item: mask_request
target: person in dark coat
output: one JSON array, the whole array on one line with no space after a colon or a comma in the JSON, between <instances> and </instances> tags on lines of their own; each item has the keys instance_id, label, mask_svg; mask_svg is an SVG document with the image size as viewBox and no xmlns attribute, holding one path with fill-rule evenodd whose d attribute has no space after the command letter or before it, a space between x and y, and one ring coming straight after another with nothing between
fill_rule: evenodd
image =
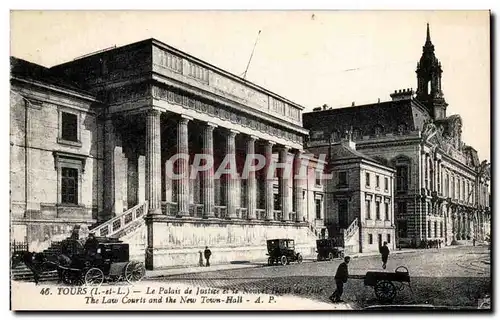
<instances>
[{"instance_id":1,"label":"person in dark coat","mask_svg":"<svg viewBox=\"0 0 500 320\"><path fill-rule=\"evenodd\" d=\"M92 257L94 257L97 253L98 246L99 242L98 241L93 233L90 233L87 240L86 241L84 247L86 254Z\"/></svg>"},{"instance_id":2,"label":"person in dark coat","mask_svg":"<svg viewBox=\"0 0 500 320\"><path fill-rule=\"evenodd\" d=\"M387 246L387 242L384 242L382 247L380 249L381 256L383 264L382 267L384 269L386 269L387 261L388 261L388 257L390 252L388 247Z\"/></svg>"},{"instance_id":3,"label":"person in dark coat","mask_svg":"<svg viewBox=\"0 0 500 320\"><path fill-rule=\"evenodd\" d=\"M337 271L334 278L335 280L336 285L336 289L333 293L329 298L332 302L336 303L339 302L344 302L341 299L343 292L343 286L345 282L346 284L348 277L348 265L350 261L351 257L347 256L344 258L344 262L341 263L337 269Z\"/></svg>"},{"instance_id":4,"label":"person in dark coat","mask_svg":"<svg viewBox=\"0 0 500 320\"><path fill-rule=\"evenodd\" d=\"M206 260L206 262L205 266L210 266L210 264L209 260L211 256L211 252L209 248L208 247L207 245L204 251L204 255Z\"/></svg>"}]
</instances>

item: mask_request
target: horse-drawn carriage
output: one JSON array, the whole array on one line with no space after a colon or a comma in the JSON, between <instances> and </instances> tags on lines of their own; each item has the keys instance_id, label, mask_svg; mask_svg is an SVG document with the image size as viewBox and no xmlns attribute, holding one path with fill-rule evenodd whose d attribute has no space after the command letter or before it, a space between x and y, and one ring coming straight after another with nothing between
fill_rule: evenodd
<instances>
[{"instance_id":1,"label":"horse-drawn carriage","mask_svg":"<svg viewBox=\"0 0 500 320\"><path fill-rule=\"evenodd\" d=\"M37 283L42 273L57 270L59 280L66 284L73 285L101 285L104 281L111 282L121 281L124 280L131 283L141 280L145 274L145 268L143 263L129 260L129 245L119 240L111 238L96 238L94 250L87 250L81 240L72 239L68 239L61 242L60 251L49 255L42 253L33 253L27 252L15 259L24 262L32 272Z\"/></svg>"},{"instance_id":2,"label":"horse-drawn carriage","mask_svg":"<svg viewBox=\"0 0 500 320\"><path fill-rule=\"evenodd\" d=\"M92 253L87 252L79 240L66 240L62 245L61 249L63 255L70 259L60 259L62 260L58 267L61 279L64 283L78 285L84 284L89 285L101 285L104 281L113 282L124 280L131 283L141 280L145 274L145 268L143 263L136 261L129 261L129 245L118 240L110 238L99 238L96 251Z\"/></svg>"},{"instance_id":3,"label":"horse-drawn carriage","mask_svg":"<svg viewBox=\"0 0 500 320\"><path fill-rule=\"evenodd\" d=\"M295 251L295 244L293 239L273 239L271 240L267 240L268 260L268 265L271 265L281 263L282 265L286 265L292 262L296 261L300 264L302 262L303 258L301 254Z\"/></svg>"}]
</instances>

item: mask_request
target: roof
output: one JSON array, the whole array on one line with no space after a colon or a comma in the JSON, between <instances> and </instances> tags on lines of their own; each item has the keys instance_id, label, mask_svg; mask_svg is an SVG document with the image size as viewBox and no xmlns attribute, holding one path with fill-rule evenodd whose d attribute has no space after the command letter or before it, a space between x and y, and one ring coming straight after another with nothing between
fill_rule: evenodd
<instances>
[{"instance_id":1,"label":"roof","mask_svg":"<svg viewBox=\"0 0 500 320\"><path fill-rule=\"evenodd\" d=\"M378 161L354 149L349 148L349 147L342 144L335 144L337 145L332 145L330 155L332 163L333 162L343 160L349 160L353 159L366 160L374 162L379 163Z\"/></svg>"},{"instance_id":2,"label":"roof","mask_svg":"<svg viewBox=\"0 0 500 320\"><path fill-rule=\"evenodd\" d=\"M70 80L63 75L43 66L14 57L10 57L11 71L11 76L28 80L36 81L70 90L87 95L94 95L82 89L77 83Z\"/></svg>"},{"instance_id":3,"label":"roof","mask_svg":"<svg viewBox=\"0 0 500 320\"><path fill-rule=\"evenodd\" d=\"M342 133L352 129L362 135L368 135L372 134L377 126L381 127L382 132L396 132L399 125L403 124L406 126L405 130L415 130L416 125L413 116L413 110L414 100L407 99L403 100L389 101L364 105L309 112L303 114L303 126L307 129L335 131Z\"/></svg>"}]
</instances>

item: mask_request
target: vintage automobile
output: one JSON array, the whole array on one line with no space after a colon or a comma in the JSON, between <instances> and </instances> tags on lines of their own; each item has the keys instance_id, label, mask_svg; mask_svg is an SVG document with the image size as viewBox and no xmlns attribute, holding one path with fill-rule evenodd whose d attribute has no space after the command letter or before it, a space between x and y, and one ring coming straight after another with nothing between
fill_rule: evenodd
<instances>
[{"instance_id":1,"label":"vintage automobile","mask_svg":"<svg viewBox=\"0 0 500 320\"><path fill-rule=\"evenodd\" d=\"M335 239L320 239L316 241L317 253L317 261L329 260L333 260L335 258L344 258L344 248L337 245Z\"/></svg>"},{"instance_id":2,"label":"vintage automobile","mask_svg":"<svg viewBox=\"0 0 500 320\"><path fill-rule=\"evenodd\" d=\"M92 256L85 252L83 245L79 240L65 240L61 246L61 253L67 259L60 259L60 263L58 269L62 281L67 284L78 285L86 284L94 286L102 284L105 280L109 282L114 282L122 280L132 283L141 280L145 274L145 268L143 262L133 261L129 261L129 245L119 240L111 238L97 238L98 242L97 250L96 254Z\"/></svg>"},{"instance_id":3,"label":"vintage automobile","mask_svg":"<svg viewBox=\"0 0 500 320\"><path fill-rule=\"evenodd\" d=\"M281 265L286 265L291 262L295 262L301 263L303 259L302 254L295 252L295 244L293 239L273 239L267 240L268 260L268 265L272 265L281 263Z\"/></svg>"}]
</instances>

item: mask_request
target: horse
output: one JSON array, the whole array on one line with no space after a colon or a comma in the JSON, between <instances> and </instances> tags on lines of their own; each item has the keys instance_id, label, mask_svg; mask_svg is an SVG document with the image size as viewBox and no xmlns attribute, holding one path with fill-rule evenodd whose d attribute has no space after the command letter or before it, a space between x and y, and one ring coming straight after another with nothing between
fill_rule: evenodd
<instances>
[{"instance_id":1,"label":"horse","mask_svg":"<svg viewBox=\"0 0 500 320\"><path fill-rule=\"evenodd\" d=\"M42 253L38 253L27 251L22 251L18 252L15 252L11 258L12 268L14 268L20 264L22 261L32 273L34 278L35 284L38 285L40 280L40 277L43 272L52 271L58 269L58 264L52 261L48 260L46 255Z\"/></svg>"}]
</instances>

